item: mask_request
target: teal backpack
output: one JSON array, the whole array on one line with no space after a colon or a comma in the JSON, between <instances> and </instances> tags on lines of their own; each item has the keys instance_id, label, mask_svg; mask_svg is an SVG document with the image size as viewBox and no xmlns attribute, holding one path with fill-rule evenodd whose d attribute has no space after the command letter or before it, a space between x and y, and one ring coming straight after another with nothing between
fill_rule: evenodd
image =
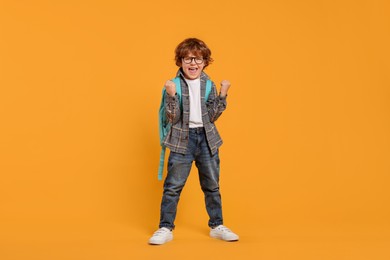
<instances>
[{"instance_id":1,"label":"teal backpack","mask_svg":"<svg viewBox=\"0 0 390 260\"><path fill-rule=\"evenodd\" d=\"M166 148L164 144L163 143L171 128L171 123L167 120L165 108L165 95L166 91L165 87L163 87L162 94L162 98L159 110L159 128L160 144L162 148L161 150L160 157L160 162L158 172L158 180L162 180L163 171L165 158L165 154ZM177 77L171 80L176 84L176 92L178 96L180 105L181 109L182 107L182 97L181 88L180 77ZM205 101L207 101L212 88L212 84L211 80L207 80L206 84Z\"/></svg>"}]
</instances>

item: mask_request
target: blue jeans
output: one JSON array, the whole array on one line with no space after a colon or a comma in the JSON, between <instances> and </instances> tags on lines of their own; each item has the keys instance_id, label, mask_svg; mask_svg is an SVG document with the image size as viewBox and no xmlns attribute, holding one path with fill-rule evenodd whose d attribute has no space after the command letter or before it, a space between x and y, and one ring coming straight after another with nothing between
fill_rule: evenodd
<instances>
[{"instance_id":1,"label":"blue jeans","mask_svg":"<svg viewBox=\"0 0 390 260\"><path fill-rule=\"evenodd\" d=\"M223 224L221 201L221 197L219 189L219 166L220 162L218 152L212 155L208 146L205 133L203 128L190 128L189 135L189 140L186 154L182 154L171 152L168 161L168 172L164 184L164 190L161 205L160 222L159 227L166 227L170 229L174 229L174 222L176 215L177 207L181 192L189 175L193 160L198 169L200 184L205 196L206 209L209 216L208 226L213 227Z\"/></svg>"}]
</instances>

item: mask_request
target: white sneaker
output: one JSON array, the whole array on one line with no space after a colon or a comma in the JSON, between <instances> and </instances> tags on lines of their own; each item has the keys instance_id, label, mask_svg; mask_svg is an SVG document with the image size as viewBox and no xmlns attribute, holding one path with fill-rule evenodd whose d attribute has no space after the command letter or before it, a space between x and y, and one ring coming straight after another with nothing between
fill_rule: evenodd
<instances>
[{"instance_id":1,"label":"white sneaker","mask_svg":"<svg viewBox=\"0 0 390 260\"><path fill-rule=\"evenodd\" d=\"M220 225L210 230L210 236L213 238L222 239L220 240L229 241L235 241L239 240L239 236L231 231L230 229L222 225Z\"/></svg>"},{"instance_id":2,"label":"white sneaker","mask_svg":"<svg viewBox=\"0 0 390 260\"><path fill-rule=\"evenodd\" d=\"M161 245L172 240L173 239L173 235L171 230L167 228L163 227L157 230L149 240L149 244L156 245Z\"/></svg>"}]
</instances>

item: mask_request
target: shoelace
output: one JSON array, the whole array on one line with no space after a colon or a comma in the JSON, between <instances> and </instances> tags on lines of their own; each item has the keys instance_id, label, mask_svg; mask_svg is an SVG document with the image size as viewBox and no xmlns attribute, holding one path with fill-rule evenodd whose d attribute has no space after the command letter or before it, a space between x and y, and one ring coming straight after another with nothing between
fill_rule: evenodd
<instances>
[{"instance_id":1,"label":"shoelace","mask_svg":"<svg viewBox=\"0 0 390 260\"><path fill-rule=\"evenodd\" d=\"M232 231L228 228L222 225L217 228L217 229L223 232L228 232L232 233Z\"/></svg>"},{"instance_id":2,"label":"shoelace","mask_svg":"<svg viewBox=\"0 0 390 260\"><path fill-rule=\"evenodd\" d=\"M157 230L154 234L154 235L158 235L157 236L165 234L171 232L167 229L165 229L161 228Z\"/></svg>"}]
</instances>

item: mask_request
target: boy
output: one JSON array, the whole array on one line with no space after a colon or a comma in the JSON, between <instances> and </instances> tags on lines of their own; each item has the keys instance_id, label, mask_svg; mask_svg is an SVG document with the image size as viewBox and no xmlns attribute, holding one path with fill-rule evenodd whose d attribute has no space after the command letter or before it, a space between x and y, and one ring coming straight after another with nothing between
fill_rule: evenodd
<instances>
[{"instance_id":1,"label":"boy","mask_svg":"<svg viewBox=\"0 0 390 260\"><path fill-rule=\"evenodd\" d=\"M161 207L159 228L149 240L149 244L163 244L173 239L174 222L176 215L177 206L181 192L189 174L193 160L198 169L200 184L205 196L206 207L209 217L210 236L227 241L236 241L240 238L223 224L221 198L219 190L219 161L218 149L223 143L214 123L226 108L226 98L230 83L227 79L222 81L219 96L213 82L212 89L207 101L204 100L206 88L206 82L209 78L203 71L212 61L210 50L204 42L195 38L189 38L180 43L176 48L175 53L176 65L180 68L177 74L180 79L182 91L182 105L180 105L175 83L169 80L165 84L166 93L165 104L167 118L172 124L171 130L164 141L164 145L170 149L170 153L168 161L168 172L165 181Z\"/></svg>"}]
</instances>

